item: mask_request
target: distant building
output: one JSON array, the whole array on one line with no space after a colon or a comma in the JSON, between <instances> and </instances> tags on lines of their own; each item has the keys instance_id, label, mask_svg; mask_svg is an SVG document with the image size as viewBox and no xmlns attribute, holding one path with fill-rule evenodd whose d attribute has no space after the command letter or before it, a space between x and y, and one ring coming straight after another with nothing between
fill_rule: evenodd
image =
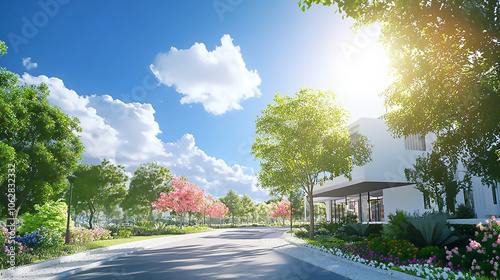
<instances>
[{"instance_id":1,"label":"distant building","mask_svg":"<svg viewBox=\"0 0 500 280\"><path fill-rule=\"evenodd\" d=\"M325 182L322 186L316 185L313 193L315 202L325 202L327 207L327 221L337 220L346 212L356 214L360 222L388 222L388 214L401 210L412 213L416 211L422 213L430 209L429 201L416 189L415 185L407 182L404 172L406 168L412 167L417 157L432 150L431 144L435 139L434 135L420 136L416 135L400 138L394 138L383 120L371 118L362 118L349 125L351 138L358 133L367 137L373 146L372 153L372 161L361 167L353 166L351 182L343 176L337 177L330 181ZM498 188L492 188L482 185L480 178L473 177L472 181L473 185L471 193L465 194L461 191L457 196L457 204L466 204L473 208L478 218L483 219L500 213L500 207L498 203ZM458 168L456 178L462 178L465 172L463 168Z\"/></svg>"}]
</instances>

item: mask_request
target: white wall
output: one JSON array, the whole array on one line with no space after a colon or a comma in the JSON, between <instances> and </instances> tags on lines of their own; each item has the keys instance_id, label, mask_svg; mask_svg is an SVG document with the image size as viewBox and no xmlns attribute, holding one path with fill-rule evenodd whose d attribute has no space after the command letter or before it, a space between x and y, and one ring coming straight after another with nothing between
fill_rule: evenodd
<instances>
[{"instance_id":1,"label":"white wall","mask_svg":"<svg viewBox=\"0 0 500 280\"><path fill-rule=\"evenodd\" d=\"M402 210L406 212L412 213L416 211L423 213L427 211L424 207L424 202L422 193L414 187L414 185L392 188L383 190L384 216L384 220L388 221L389 214L395 214L396 210Z\"/></svg>"},{"instance_id":2,"label":"white wall","mask_svg":"<svg viewBox=\"0 0 500 280\"><path fill-rule=\"evenodd\" d=\"M406 150L404 137L397 139L388 131L388 128L382 119L366 118L362 118L347 126L351 131L351 135L357 132L367 137L373 146L372 157L372 161L361 167L354 167L352 173L352 182L342 176L336 177L332 181L328 181L322 186L315 186L315 193L320 193L327 190L332 190L359 182L365 181L370 182L407 182L404 172L405 168L411 168L417 157L425 153L432 151L432 144L436 137L432 134L427 135L425 139L426 151ZM423 198L422 194L411 185L409 186L384 189L383 193L384 209L384 215L387 221L388 213L395 213L396 210L403 210L411 213L417 210L421 212L430 211L424 209ZM492 189L482 185L480 178L473 178L473 191L475 210L478 218L486 218L492 215L500 215L500 193L497 189L497 197L499 204L493 204L492 193ZM457 197L457 204L464 203L463 194L461 191ZM461 177L464 175L459 171L456 177Z\"/></svg>"}]
</instances>

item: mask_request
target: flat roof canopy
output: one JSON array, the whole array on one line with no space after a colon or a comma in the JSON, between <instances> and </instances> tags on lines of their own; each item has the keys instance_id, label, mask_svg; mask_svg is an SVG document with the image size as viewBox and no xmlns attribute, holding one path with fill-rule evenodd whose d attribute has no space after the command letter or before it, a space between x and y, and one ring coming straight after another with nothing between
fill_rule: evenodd
<instances>
[{"instance_id":1,"label":"flat roof canopy","mask_svg":"<svg viewBox=\"0 0 500 280\"><path fill-rule=\"evenodd\" d=\"M351 181L344 184L340 184L315 188L313 195L313 197L341 197L368 192L373 192L379 190L397 187L409 185L414 184L407 182L386 182L364 181Z\"/></svg>"}]
</instances>

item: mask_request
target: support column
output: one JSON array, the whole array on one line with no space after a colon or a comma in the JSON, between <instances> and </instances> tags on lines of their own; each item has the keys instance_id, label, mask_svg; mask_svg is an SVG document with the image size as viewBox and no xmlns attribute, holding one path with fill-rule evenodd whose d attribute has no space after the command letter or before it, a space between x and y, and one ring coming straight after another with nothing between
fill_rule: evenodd
<instances>
[{"instance_id":1,"label":"support column","mask_svg":"<svg viewBox=\"0 0 500 280\"><path fill-rule=\"evenodd\" d=\"M367 192L368 198L367 196L368 212L368 217L367 222L370 223L371 219L371 212L370 197L370 192Z\"/></svg>"},{"instance_id":2,"label":"support column","mask_svg":"<svg viewBox=\"0 0 500 280\"><path fill-rule=\"evenodd\" d=\"M362 195L360 192L359 197L358 206L358 210L359 218L358 216L359 223L362 223L363 219L362 208Z\"/></svg>"},{"instance_id":3,"label":"support column","mask_svg":"<svg viewBox=\"0 0 500 280\"><path fill-rule=\"evenodd\" d=\"M337 222L338 221L337 218L337 211L336 200L334 200L334 221Z\"/></svg>"},{"instance_id":4,"label":"support column","mask_svg":"<svg viewBox=\"0 0 500 280\"><path fill-rule=\"evenodd\" d=\"M326 219L328 222L332 222L332 201L330 200L329 199L326 203Z\"/></svg>"}]
</instances>

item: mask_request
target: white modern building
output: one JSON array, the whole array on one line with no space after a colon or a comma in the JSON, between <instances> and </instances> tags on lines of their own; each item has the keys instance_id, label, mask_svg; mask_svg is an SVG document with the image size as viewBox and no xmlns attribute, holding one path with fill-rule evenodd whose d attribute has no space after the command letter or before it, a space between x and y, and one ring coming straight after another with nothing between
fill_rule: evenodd
<instances>
[{"instance_id":1,"label":"white modern building","mask_svg":"<svg viewBox=\"0 0 500 280\"><path fill-rule=\"evenodd\" d=\"M426 152L430 152L432 142L436 139L432 134L424 137L417 136L394 138L383 119L362 118L348 126L350 130L351 138L358 133L366 136L373 146L372 151L372 161L361 167L354 167L352 171L352 181L342 176L338 177L321 185L314 186L314 202L325 202L327 207L327 221L337 220L346 212L356 214L360 222L387 222L389 214L401 210L412 213L417 210L421 213L430 210L431 205L424 198L421 192L416 189L414 184L407 183L404 171L407 168L411 168L418 156ZM460 192L457 197L457 204L466 204L473 208L478 218L483 219L500 213L500 207L498 203L498 188L489 188L481 184L480 178L473 177L472 193L466 194ZM459 169L456 176L462 179L464 172Z\"/></svg>"}]
</instances>

